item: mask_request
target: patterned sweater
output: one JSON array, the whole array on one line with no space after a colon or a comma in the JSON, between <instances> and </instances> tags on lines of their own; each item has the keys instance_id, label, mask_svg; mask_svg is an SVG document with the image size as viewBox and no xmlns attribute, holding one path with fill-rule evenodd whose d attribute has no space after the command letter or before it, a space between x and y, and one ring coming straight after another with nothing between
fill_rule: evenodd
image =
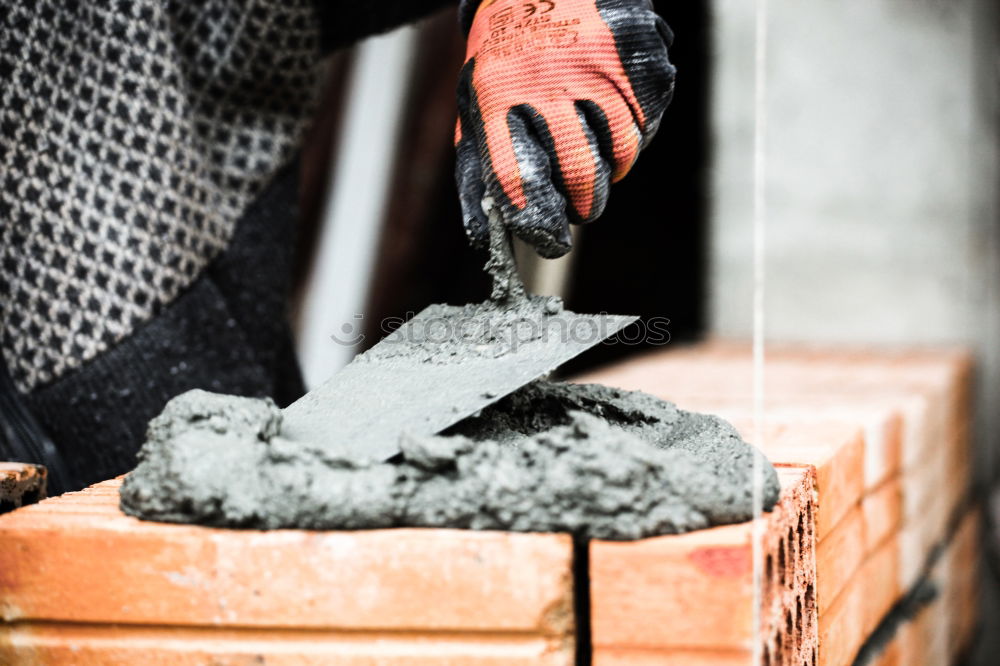
<instances>
[{"instance_id":1,"label":"patterned sweater","mask_svg":"<svg viewBox=\"0 0 1000 666\"><path fill-rule=\"evenodd\" d=\"M327 51L430 13L450 0L107 0L0 0L0 350L5 371L0 384L0 459L24 459L51 465L55 490L74 489L130 469L146 423L171 396L195 387L247 395L269 395L286 403L302 392L286 319L296 186L294 157L313 108L319 63Z\"/></svg>"}]
</instances>

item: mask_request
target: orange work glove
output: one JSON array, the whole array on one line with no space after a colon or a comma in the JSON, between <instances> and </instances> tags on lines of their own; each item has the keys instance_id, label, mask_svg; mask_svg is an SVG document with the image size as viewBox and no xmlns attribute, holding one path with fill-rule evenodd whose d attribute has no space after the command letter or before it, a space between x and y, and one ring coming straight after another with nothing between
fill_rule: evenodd
<instances>
[{"instance_id":1,"label":"orange work glove","mask_svg":"<svg viewBox=\"0 0 1000 666\"><path fill-rule=\"evenodd\" d=\"M546 257L562 256L572 247L568 223L592 222L603 213L611 184L626 176L641 149L650 141L672 96L675 71L667 56L672 33L646 0L462 0L460 12L468 37L467 58L458 87L457 179L466 230L475 246L488 244L487 220L480 203L487 194L499 203L507 227Z\"/></svg>"}]
</instances>

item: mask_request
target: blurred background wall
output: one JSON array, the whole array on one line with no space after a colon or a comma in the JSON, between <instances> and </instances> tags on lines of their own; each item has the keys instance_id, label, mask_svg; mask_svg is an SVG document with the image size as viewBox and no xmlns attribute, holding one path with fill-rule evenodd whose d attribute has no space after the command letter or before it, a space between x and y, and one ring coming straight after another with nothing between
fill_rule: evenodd
<instances>
[{"instance_id":1,"label":"blurred background wall","mask_svg":"<svg viewBox=\"0 0 1000 666\"><path fill-rule=\"evenodd\" d=\"M1000 78L999 4L994 0L770 0L767 72L767 274L766 327L769 340L853 342L890 344L957 343L969 345L979 352L981 434L995 445L981 448L980 473L996 471L1000 419L1000 237L998 230L998 130ZM752 265L751 240L754 67L754 3L743 0L713 0L712 159L708 294L710 331L726 336L745 337L752 331Z\"/></svg>"}]
</instances>

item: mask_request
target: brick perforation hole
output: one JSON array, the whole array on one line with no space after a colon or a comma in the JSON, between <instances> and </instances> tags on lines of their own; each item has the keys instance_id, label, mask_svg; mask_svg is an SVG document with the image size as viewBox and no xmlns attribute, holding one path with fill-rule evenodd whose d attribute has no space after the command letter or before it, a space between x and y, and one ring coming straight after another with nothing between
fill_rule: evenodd
<instances>
[{"instance_id":1,"label":"brick perforation hole","mask_svg":"<svg viewBox=\"0 0 1000 666\"><path fill-rule=\"evenodd\" d=\"M768 518L764 579L764 625L762 629L762 666L791 665L813 666L817 663L818 625L815 598L815 579L816 571L814 526L812 521L814 496L811 492L800 491L784 498Z\"/></svg>"}]
</instances>

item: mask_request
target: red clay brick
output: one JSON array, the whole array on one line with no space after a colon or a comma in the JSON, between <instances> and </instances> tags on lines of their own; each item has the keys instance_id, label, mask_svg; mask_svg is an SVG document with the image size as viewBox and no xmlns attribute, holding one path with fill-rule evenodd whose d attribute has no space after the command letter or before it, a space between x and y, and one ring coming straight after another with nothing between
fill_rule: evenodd
<instances>
[{"instance_id":1,"label":"red clay brick","mask_svg":"<svg viewBox=\"0 0 1000 666\"><path fill-rule=\"evenodd\" d=\"M968 453L971 449L967 429L961 432L956 432L938 442L932 453L903 471L904 497L904 517L908 519L924 509L929 497L939 495L944 484L955 483L961 491L969 488L970 470Z\"/></svg>"},{"instance_id":2,"label":"red clay brick","mask_svg":"<svg viewBox=\"0 0 1000 666\"><path fill-rule=\"evenodd\" d=\"M969 421L971 357L965 350L936 349L896 352L892 350L781 346L768 347L765 375L766 406L786 418L800 406L821 414L830 409L870 411L873 405L903 414L906 422L902 433L904 465L921 460L928 451L942 441L946 432ZM752 360L748 344L716 341L690 347L646 354L628 362L581 377L577 381L599 381L624 388L648 391L695 409L707 407L698 399L750 409L752 390ZM889 468L880 469L875 462L870 463L866 487L872 488L890 476L892 454L888 453ZM892 437L890 424L877 420L864 423L870 434L889 426L881 437L872 437L873 444Z\"/></svg>"},{"instance_id":3,"label":"red clay brick","mask_svg":"<svg viewBox=\"0 0 1000 666\"><path fill-rule=\"evenodd\" d=\"M866 597L867 593L865 582L859 577L854 577L823 616L819 624L819 658L818 662L820 666L845 666L851 663L867 636L865 632Z\"/></svg>"},{"instance_id":4,"label":"red clay brick","mask_svg":"<svg viewBox=\"0 0 1000 666\"><path fill-rule=\"evenodd\" d=\"M901 479L897 477L886 482L881 486L863 497L861 505L865 526L866 554L870 554L891 535L895 534L901 527L903 519L902 502L902 488Z\"/></svg>"},{"instance_id":5,"label":"red clay brick","mask_svg":"<svg viewBox=\"0 0 1000 666\"><path fill-rule=\"evenodd\" d=\"M871 634L905 592L898 582L899 552L900 545L897 537L893 534L869 555L858 574L859 583L865 590L864 633L866 637Z\"/></svg>"},{"instance_id":6,"label":"red clay brick","mask_svg":"<svg viewBox=\"0 0 1000 666\"><path fill-rule=\"evenodd\" d=\"M918 615L915 621L907 625L902 635L902 654L904 659L911 660L927 654L928 663L947 663L961 655L968 646L974 632L977 607L977 594L980 583L978 576L978 512L972 511L965 515L942 556L931 570L930 577L939 592L938 597Z\"/></svg>"},{"instance_id":7,"label":"red clay brick","mask_svg":"<svg viewBox=\"0 0 1000 666\"><path fill-rule=\"evenodd\" d=\"M94 664L124 654L148 655L119 663L195 663L209 652L220 663L242 663L258 653L286 659L310 655L344 664L394 663L571 664L574 657L572 546L569 536L450 530L385 530L365 532L243 531L144 523L125 516L117 510L117 481L55 499L0 517L0 632L0 664L32 654L47 663L86 663L62 658L70 654L93 655Z\"/></svg>"},{"instance_id":8,"label":"red clay brick","mask_svg":"<svg viewBox=\"0 0 1000 666\"><path fill-rule=\"evenodd\" d=\"M816 471L818 497L816 521L817 540L823 540L861 500L863 493L863 480L864 441L859 426L850 423L821 421L812 423L803 422L786 424L768 419L763 429L764 442L760 448L777 467L810 466ZM732 423L744 438L753 440L754 427L751 421L733 420Z\"/></svg>"},{"instance_id":9,"label":"red clay brick","mask_svg":"<svg viewBox=\"0 0 1000 666\"><path fill-rule=\"evenodd\" d=\"M710 652L748 659L753 640L764 640L772 659L808 659L816 645L815 559L813 469L808 467L780 469L783 488L782 499L766 520L764 575L764 627L758 632L752 628L752 528L750 523L628 543L595 541L591 545L592 638L595 663L624 663L623 659L644 655L649 663L711 663L707 661L685 662L688 655L699 655L707 659Z\"/></svg>"},{"instance_id":10,"label":"red clay brick","mask_svg":"<svg viewBox=\"0 0 1000 666\"><path fill-rule=\"evenodd\" d=\"M904 514L904 522L900 529L901 551L900 584L907 589L915 583L932 548L944 538L958 506L968 496L970 471L964 463L953 464L953 469L938 469L923 477L923 482L907 480L904 475ZM907 491L913 494L919 493L923 496L912 503L913 508L906 508Z\"/></svg>"},{"instance_id":11,"label":"red clay brick","mask_svg":"<svg viewBox=\"0 0 1000 666\"><path fill-rule=\"evenodd\" d=\"M776 464L807 463L816 467L819 502L816 530L817 537L820 662L827 664L848 663L881 616L914 580L936 541L942 538L951 515L968 490L969 445L964 435L970 416L970 356L962 350L930 350L893 353L876 350L842 350L777 347L768 349L766 370L765 435L761 447ZM682 350L657 353L577 379L642 390L676 401L683 408L714 412L733 421L745 437L752 437L752 366L748 345L714 342ZM849 436L829 437L835 425L862 430L862 445L846 446ZM920 663L897 660L903 649L893 648L885 663ZM824 452L819 442L841 440ZM801 436L808 427L817 429L812 437Z\"/></svg>"},{"instance_id":12,"label":"red clay brick","mask_svg":"<svg viewBox=\"0 0 1000 666\"><path fill-rule=\"evenodd\" d=\"M407 530L333 534L297 532L256 533L138 524L117 512L114 483L0 518L0 637L0 660L33 658L45 663L249 663L266 654L268 663L421 664L572 663L574 643L569 539L561 536ZM746 663L753 641L763 642L769 662L845 664L923 564L932 545L941 538L968 485L969 356L964 353L773 348L768 351L765 437L759 446L777 463L785 490L779 508L767 518L764 629L751 628L750 524L625 544L596 542L591 547L594 659L597 664ZM599 373L602 383L640 389L677 401L684 408L718 412L751 437L751 365L747 345L712 343L698 348L654 355ZM894 641L881 663L910 664L954 654L966 644L975 621L974 528L966 522L934 573L944 594Z\"/></svg>"},{"instance_id":13,"label":"red clay brick","mask_svg":"<svg viewBox=\"0 0 1000 666\"><path fill-rule=\"evenodd\" d=\"M764 442L755 442L773 463L806 464L816 467L817 487L820 496L817 535L821 541L860 499L864 489L865 444L862 426L857 422L830 421L786 423L768 416L764 429ZM600 373L581 378L577 381L597 381L622 388L642 390L667 399L672 397L669 391L682 391L690 376L699 376L694 369L676 376L673 367L659 369L671 359L669 354L658 360L657 366L631 369L627 365L610 368ZM730 419L742 436L752 441L754 437L754 424L747 414L737 416L723 412L719 415ZM711 409L703 403L693 405L681 403L681 407L695 409ZM699 365L711 367L712 358L699 361Z\"/></svg>"},{"instance_id":14,"label":"red clay brick","mask_svg":"<svg viewBox=\"0 0 1000 666\"><path fill-rule=\"evenodd\" d=\"M779 465L790 464L809 464L816 470L818 498L815 530L818 542L824 540L860 501L863 493L863 476L864 442L860 430L855 426L832 423L798 424L786 427L774 437L768 437L761 448L770 459Z\"/></svg>"},{"instance_id":15,"label":"red clay brick","mask_svg":"<svg viewBox=\"0 0 1000 666\"><path fill-rule=\"evenodd\" d=\"M912 664L938 664L955 663L967 650L974 635L976 621L978 588L980 583L977 570L979 552L978 543L979 513L971 510L964 518L941 559L931 572L931 578L938 587L940 593L937 599L919 613L916 619L903 625L880 656L873 662L874 666L908 666Z\"/></svg>"},{"instance_id":16,"label":"red clay brick","mask_svg":"<svg viewBox=\"0 0 1000 666\"><path fill-rule=\"evenodd\" d=\"M902 413L897 408L898 399L873 399L864 403L845 405L808 395L787 395L765 400L765 420L769 423L789 426L796 425L836 424L862 430L864 442L863 486L866 490L873 489L899 473L902 465L902 436L903 424ZM675 396L684 409L714 413L732 422L742 424L744 436L752 438L753 408L749 396L737 398L701 397L694 398Z\"/></svg>"},{"instance_id":17,"label":"red clay brick","mask_svg":"<svg viewBox=\"0 0 1000 666\"><path fill-rule=\"evenodd\" d=\"M822 541L861 500L863 492L863 479L864 441L859 427L855 424L836 422L826 422L782 424L768 420L763 430L764 441L760 448L777 467L808 465L816 471L818 497L816 521L817 540ZM754 430L752 422L735 420L733 424L744 438L752 439Z\"/></svg>"},{"instance_id":18,"label":"red clay brick","mask_svg":"<svg viewBox=\"0 0 1000 666\"><path fill-rule=\"evenodd\" d=\"M859 570L866 556L865 547L864 521L860 507L856 506L828 536L817 543L816 549L817 575L817 599L819 618L824 618L835 601L846 588Z\"/></svg>"}]
</instances>

